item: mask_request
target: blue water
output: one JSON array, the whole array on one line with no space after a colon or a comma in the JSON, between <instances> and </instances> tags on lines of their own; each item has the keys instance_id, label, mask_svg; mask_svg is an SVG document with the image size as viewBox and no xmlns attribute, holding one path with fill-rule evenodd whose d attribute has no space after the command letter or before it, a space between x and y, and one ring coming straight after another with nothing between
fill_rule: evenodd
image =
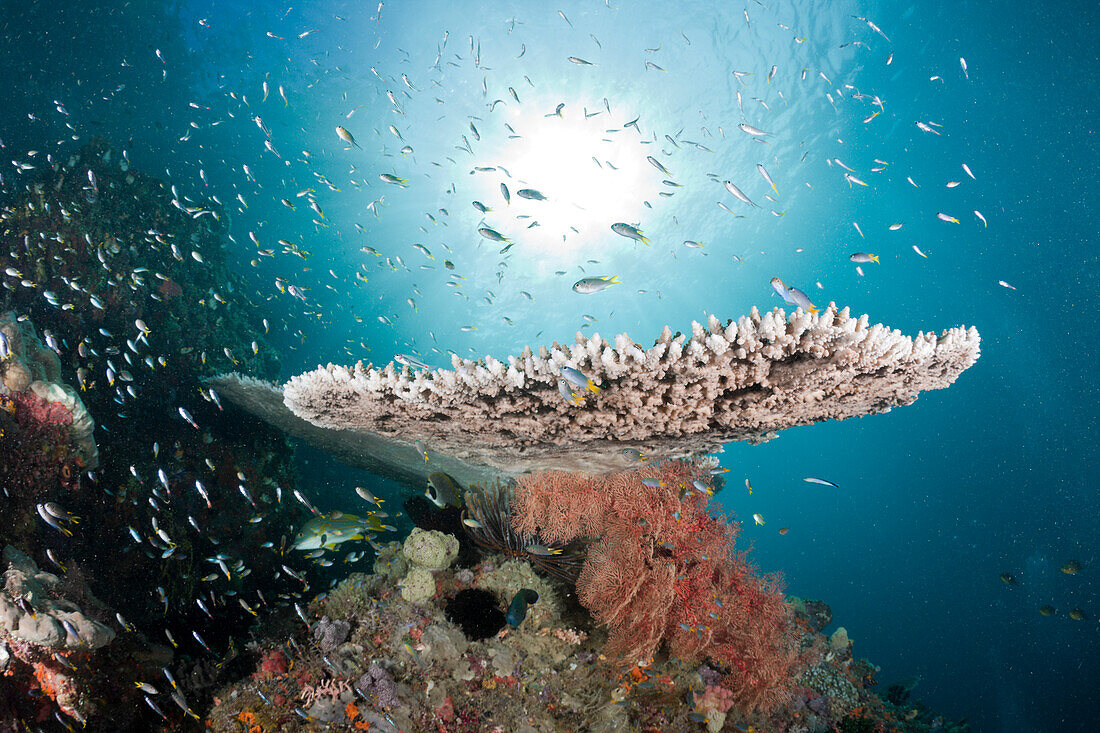
<instances>
[{"instance_id":1,"label":"blue water","mask_svg":"<svg viewBox=\"0 0 1100 733\"><path fill-rule=\"evenodd\" d=\"M732 470L723 504L741 518L761 512L769 523L743 530L762 569L783 571L790 594L824 598L884 683L920 674L916 695L953 718L966 716L982 731L1089 731L1100 687L1096 477L1099 385L1093 363L1100 278L1096 250L1097 10L1085 4L873 3L625 3L384 3L331 3L296 6L221 2L143 3L121 11L91 4L13 8L4 22L7 99L0 120L5 151L73 149L64 121L127 149L135 167L158 173L192 197L218 196L232 212L230 256L265 299L286 378L322 363L386 362L396 353L416 353L438 367L459 356L504 355L583 332L651 341L665 324L683 332L708 312L724 319L782 304L768 285L772 276L906 333L972 324L982 333L982 357L952 386L885 415L790 430L765 446L728 445L721 461ZM506 255L476 232L483 219L471 200L491 206L483 221L517 243ZM569 289L582 276L617 275L622 284L586 297ZM615 221L640 225L651 247L610 232ZM859 276L847 256L859 250L881 256ZM753 210L725 192L728 178L761 207ZM306 261L279 251L282 238L312 252ZM297 192L314 188L324 228ZM736 128L742 121L769 132L764 145ZM347 149L333 131L338 124L352 132L360 148ZM279 291L276 277L304 289L304 300ZM774 202L756 164L766 167L779 190ZM547 202L518 199L522 187L540 189ZM249 232L277 256L256 258ZM1057 572L1069 558L1083 564L1077 577ZM407 189L381 182L381 172L409 179ZM827 477L840 489L803 483L803 476ZM837 157L868 187L846 182ZM1010 589L997 576L1007 570L1022 580ZM1088 621L1069 620L1072 607L1086 609ZM650 154L669 170L667 177L645 161ZM1060 611L1050 619L1037 613L1048 602ZM853 15L872 19L888 40Z\"/></svg>"}]
</instances>

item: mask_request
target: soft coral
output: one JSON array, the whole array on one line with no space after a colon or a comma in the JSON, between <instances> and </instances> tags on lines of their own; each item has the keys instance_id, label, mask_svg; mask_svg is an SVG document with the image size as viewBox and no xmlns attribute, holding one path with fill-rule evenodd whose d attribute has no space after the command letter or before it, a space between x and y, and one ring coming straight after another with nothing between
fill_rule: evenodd
<instances>
[{"instance_id":1,"label":"soft coral","mask_svg":"<svg viewBox=\"0 0 1100 733\"><path fill-rule=\"evenodd\" d=\"M540 533L545 540L568 541L582 537L599 538L590 548L576 585L578 598L597 620L610 626L606 652L632 664L653 654L664 641L675 655L690 661L708 657L728 670L723 681L742 710L767 710L782 700L797 671L797 634L776 577L761 576L742 553L733 549L738 527L709 512L705 472L690 461L674 461L604 476L549 472L521 478L514 501L514 525L519 531Z\"/></svg>"}]
</instances>

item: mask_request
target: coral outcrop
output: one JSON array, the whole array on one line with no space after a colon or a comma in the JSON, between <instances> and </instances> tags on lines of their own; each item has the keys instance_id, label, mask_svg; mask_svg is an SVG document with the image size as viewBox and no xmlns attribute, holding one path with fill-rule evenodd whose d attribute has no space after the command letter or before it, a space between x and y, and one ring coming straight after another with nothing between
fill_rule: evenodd
<instances>
[{"instance_id":1,"label":"coral outcrop","mask_svg":"<svg viewBox=\"0 0 1100 733\"><path fill-rule=\"evenodd\" d=\"M610 341L578 334L575 345L529 348L503 362L491 357L473 361L452 357L453 370L424 370L366 365L324 367L293 378L283 388L284 401L292 413L317 426L407 442L422 441L430 452L516 474L542 469L599 470L627 466L622 448L637 448L656 459L716 452L724 441L761 441L788 427L883 412L913 402L921 391L945 388L978 359L980 338L975 328L952 328L940 334L919 333L914 339L881 325L870 325L867 315L855 318L831 305L821 313L756 312L724 325L711 315L706 326L694 322L690 337L665 329L652 347L645 350L624 334ZM565 367L579 370L603 388L599 393L585 392L582 406L567 403L557 389Z\"/></svg>"},{"instance_id":2,"label":"coral outcrop","mask_svg":"<svg viewBox=\"0 0 1100 733\"><path fill-rule=\"evenodd\" d=\"M400 581L401 595L403 599L412 603L423 603L431 599L436 594L436 581L430 570L418 567L412 567Z\"/></svg>"},{"instance_id":3,"label":"coral outcrop","mask_svg":"<svg viewBox=\"0 0 1100 733\"><path fill-rule=\"evenodd\" d=\"M534 623L530 617L515 629L505 626L501 601L512 588L533 578L526 560L503 561L499 553L472 568L436 570L440 596L418 605L402 599L393 575L355 573L309 605L309 614L326 618L286 639L287 628L271 623L263 628L274 637L255 658L256 672L217 689L205 725L213 733L339 731L554 731L646 730L695 732L726 730L786 731L792 733L833 730L896 730L911 733L965 731L967 727L944 725L931 710L891 704L874 695L876 668L864 660L829 653L799 678L787 703L766 712L745 710L737 693L723 680L728 669L666 655L619 670L601 661L602 630L573 604ZM813 604L819 618L830 614L820 601L810 601L792 608L800 648L824 650L828 638L810 628L810 618L801 609ZM351 631L340 643L328 633L342 621ZM541 597L528 613L536 613L545 600ZM478 623L496 615L495 624Z\"/></svg>"},{"instance_id":4,"label":"coral outcrop","mask_svg":"<svg viewBox=\"0 0 1100 733\"><path fill-rule=\"evenodd\" d=\"M63 595L61 580L55 575L40 570L30 557L10 545L3 550L3 559L6 564L3 589L0 593L0 645L4 650L4 672L9 674L13 656L28 668L27 675L33 677L39 690L57 703L62 712L79 721L86 721L95 708L92 698L83 688L84 678L69 658L78 655L82 657L111 643L115 637L115 631L91 616Z\"/></svg>"},{"instance_id":5,"label":"coral outcrop","mask_svg":"<svg viewBox=\"0 0 1100 733\"><path fill-rule=\"evenodd\" d=\"M0 395L29 402L37 400L48 404L43 406L57 405L61 409L54 412L54 423L66 425L70 439L81 460L82 468L93 469L98 466L98 450L93 436L94 422L76 391L71 387L61 382L61 365L57 354L43 343L28 320L18 318L13 311L0 316Z\"/></svg>"},{"instance_id":6,"label":"coral outcrop","mask_svg":"<svg viewBox=\"0 0 1100 733\"><path fill-rule=\"evenodd\" d=\"M50 649L95 650L111 642L115 635L114 630L84 614L78 606L58 594L60 579L55 575L40 570L30 557L11 546L4 548L3 559L9 565L4 575L4 588L0 595L0 631L17 641Z\"/></svg>"},{"instance_id":7,"label":"coral outcrop","mask_svg":"<svg viewBox=\"0 0 1100 733\"><path fill-rule=\"evenodd\" d=\"M454 537L438 531L414 528L410 533L403 544L402 551L406 560L412 564L433 571L445 569L451 565L457 557L459 549L459 541Z\"/></svg>"},{"instance_id":8,"label":"coral outcrop","mask_svg":"<svg viewBox=\"0 0 1100 733\"><path fill-rule=\"evenodd\" d=\"M436 582L433 572L447 569L455 560L459 551L459 542L455 537L438 531L414 528L403 543L402 555L409 570L400 583L402 598L413 603L422 603L432 598L436 593Z\"/></svg>"}]
</instances>

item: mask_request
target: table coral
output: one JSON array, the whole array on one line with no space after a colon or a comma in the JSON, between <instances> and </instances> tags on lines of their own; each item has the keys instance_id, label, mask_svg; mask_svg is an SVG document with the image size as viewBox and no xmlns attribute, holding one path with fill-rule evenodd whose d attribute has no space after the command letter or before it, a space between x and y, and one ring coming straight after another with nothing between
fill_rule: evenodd
<instances>
[{"instance_id":1,"label":"table coral","mask_svg":"<svg viewBox=\"0 0 1100 733\"><path fill-rule=\"evenodd\" d=\"M292 413L320 427L406 443L409 461L416 462L412 441L421 440L430 452L515 474L552 467L574 470L627 466L622 448L639 448L653 459L711 453L730 440L763 441L785 427L876 413L913 402L921 391L946 388L979 357L979 337L976 329L957 328L910 337L831 305L820 314L751 311L750 315L723 325L711 315L706 326L693 322L690 338L666 328L648 350L621 334L611 342L578 334L575 345L528 348L504 362L490 357L475 361L452 357L452 370L418 370L366 365L324 367L293 378L283 388L283 400ZM587 394L582 407L568 405L558 392L557 382L566 366L579 370L604 388L597 394Z\"/></svg>"}]
</instances>

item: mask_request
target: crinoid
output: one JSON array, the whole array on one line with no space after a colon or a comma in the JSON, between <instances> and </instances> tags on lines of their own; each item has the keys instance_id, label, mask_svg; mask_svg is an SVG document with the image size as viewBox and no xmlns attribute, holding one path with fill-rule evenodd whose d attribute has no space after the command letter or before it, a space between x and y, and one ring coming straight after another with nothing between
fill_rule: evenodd
<instances>
[{"instance_id":1,"label":"crinoid","mask_svg":"<svg viewBox=\"0 0 1100 733\"><path fill-rule=\"evenodd\" d=\"M489 484L471 486L465 495L464 531L485 552L500 552L508 557L525 559L535 567L570 584L574 584L584 560L584 544L579 542L542 544L542 540L536 535L518 532L513 528L511 502L514 485L499 481ZM474 527L466 520L474 520Z\"/></svg>"}]
</instances>

